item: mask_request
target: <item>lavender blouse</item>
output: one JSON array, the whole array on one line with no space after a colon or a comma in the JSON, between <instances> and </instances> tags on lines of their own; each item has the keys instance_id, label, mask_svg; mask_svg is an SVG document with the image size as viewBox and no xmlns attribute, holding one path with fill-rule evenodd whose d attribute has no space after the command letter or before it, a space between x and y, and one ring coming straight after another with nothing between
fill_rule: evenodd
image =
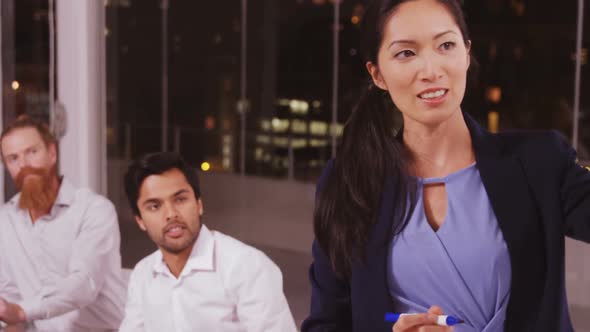
<instances>
[{"instance_id":1,"label":"lavender blouse","mask_svg":"<svg viewBox=\"0 0 590 332\"><path fill-rule=\"evenodd\" d=\"M455 332L490 332L503 331L506 310L510 294L511 271L510 259L504 239L480 176L477 165L473 165L441 178L418 179L418 198L416 207L408 224L403 231L391 240L388 262L388 277L389 289L396 312L424 312L432 305L441 306L446 314L465 320L465 324L455 325ZM432 183L444 183L447 195L447 211L444 221L438 230L434 231L427 221L424 209L423 194L423 185Z\"/></svg>"}]
</instances>

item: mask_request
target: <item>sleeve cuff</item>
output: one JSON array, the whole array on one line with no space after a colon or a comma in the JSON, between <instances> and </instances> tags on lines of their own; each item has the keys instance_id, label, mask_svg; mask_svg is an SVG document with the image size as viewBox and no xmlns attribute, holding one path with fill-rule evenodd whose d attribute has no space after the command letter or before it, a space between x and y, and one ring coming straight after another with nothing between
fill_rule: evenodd
<instances>
[{"instance_id":1,"label":"sleeve cuff","mask_svg":"<svg viewBox=\"0 0 590 332\"><path fill-rule=\"evenodd\" d=\"M40 298L33 298L31 299L23 300L18 303L21 308L22 308L26 315L26 320L31 321L43 319L46 319L47 314L45 310L43 309L42 302Z\"/></svg>"}]
</instances>

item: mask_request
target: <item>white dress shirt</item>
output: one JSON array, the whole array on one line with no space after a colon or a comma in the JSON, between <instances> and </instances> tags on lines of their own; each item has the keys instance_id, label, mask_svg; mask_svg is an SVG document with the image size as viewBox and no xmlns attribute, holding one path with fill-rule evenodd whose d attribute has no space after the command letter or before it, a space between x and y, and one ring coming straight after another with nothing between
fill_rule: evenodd
<instances>
[{"instance_id":1,"label":"white dress shirt","mask_svg":"<svg viewBox=\"0 0 590 332\"><path fill-rule=\"evenodd\" d=\"M49 214L40 218L33 224L29 212L18 208L18 194L0 208L0 297L20 305L25 312L32 330L57 332L78 331L105 331L116 330L122 319L126 289L121 267L120 246L120 236L116 212L111 202L87 189L78 189L63 178L55 204Z\"/></svg>"},{"instance_id":2,"label":"white dress shirt","mask_svg":"<svg viewBox=\"0 0 590 332\"><path fill-rule=\"evenodd\" d=\"M164 262L161 251L157 251L139 262L131 274L124 320L119 331L170 331L187 332L202 331L211 332L222 331L232 332L236 331L258 332L267 331L286 332L297 331L292 315L283 292L282 275L278 267L262 252L222 233L210 230L203 225L186 264L178 278L173 276Z\"/></svg>"}]
</instances>

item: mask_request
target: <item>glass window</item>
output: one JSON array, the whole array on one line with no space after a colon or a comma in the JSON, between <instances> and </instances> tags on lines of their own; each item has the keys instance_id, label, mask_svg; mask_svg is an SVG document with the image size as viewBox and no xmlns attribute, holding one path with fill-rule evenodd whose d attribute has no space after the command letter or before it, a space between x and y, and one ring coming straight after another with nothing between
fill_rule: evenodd
<instances>
[{"instance_id":1,"label":"glass window","mask_svg":"<svg viewBox=\"0 0 590 332\"><path fill-rule=\"evenodd\" d=\"M573 1L556 6L553 1L503 1L465 2L465 9L470 27L473 43L472 50L480 65L479 79L471 90L465 106L467 111L477 117L481 123L494 130L525 129L557 129L567 140L572 141L573 106L574 88L577 2ZM587 114L590 100L588 94L583 94L581 102L582 108L580 119L580 139L579 154L582 159L590 158L588 149L584 144L590 143L587 133ZM583 68L583 76L587 77L588 67L586 64ZM588 47L588 34L584 46ZM586 21L590 18L586 10ZM583 87L588 88L587 82Z\"/></svg>"},{"instance_id":2,"label":"glass window","mask_svg":"<svg viewBox=\"0 0 590 332\"><path fill-rule=\"evenodd\" d=\"M18 115L27 114L39 120L49 122L49 97L50 93L49 64L50 45L49 30L49 0L4 0L0 2L2 42L2 120L5 125L15 120ZM16 191L13 182L9 180L5 182L5 198L9 199ZM5 179L9 179L9 175L5 172Z\"/></svg>"},{"instance_id":3,"label":"glass window","mask_svg":"<svg viewBox=\"0 0 590 332\"><path fill-rule=\"evenodd\" d=\"M207 161L211 166L211 170L233 170L234 162L237 93L239 86L239 29L240 9L238 0L206 3L191 1L127 1L108 1L106 13L107 35L107 117L109 136L108 153L111 158L132 158L147 152L166 150L178 151L192 164L197 166ZM163 125L165 118L168 126Z\"/></svg>"}]
</instances>

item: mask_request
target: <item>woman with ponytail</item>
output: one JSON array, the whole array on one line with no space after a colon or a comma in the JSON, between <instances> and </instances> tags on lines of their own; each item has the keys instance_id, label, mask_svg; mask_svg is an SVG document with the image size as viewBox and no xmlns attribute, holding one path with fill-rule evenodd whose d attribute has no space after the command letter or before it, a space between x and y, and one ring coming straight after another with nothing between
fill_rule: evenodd
<instances>
[{"instance_id":1,"label":"woman with ponytail","mask_svg":"<svg viewBox=\"0 0 590 332\"><path fill-rule=\"evenodd\" d=\"M311 310L302 327L303 332L329 331L382 332L441 331L474 332L571 331L564 282L564 236L590 242L590 173L576 163L575 151L554 132L519 132L492 134L480 127L461 107L464 97L470 68L474 63L470 54L471 44L459 0L372 0L367 7L362 25L361 44L371 82L346 124L336 158L329 163L318 184L314 222L313 262L309 273L312 286ZM464 322L453 327L439 325L439 314L460 318ZM402 316L394 323L384 320L387 312L415 314Z\"/></svg>"}]
</instances>

